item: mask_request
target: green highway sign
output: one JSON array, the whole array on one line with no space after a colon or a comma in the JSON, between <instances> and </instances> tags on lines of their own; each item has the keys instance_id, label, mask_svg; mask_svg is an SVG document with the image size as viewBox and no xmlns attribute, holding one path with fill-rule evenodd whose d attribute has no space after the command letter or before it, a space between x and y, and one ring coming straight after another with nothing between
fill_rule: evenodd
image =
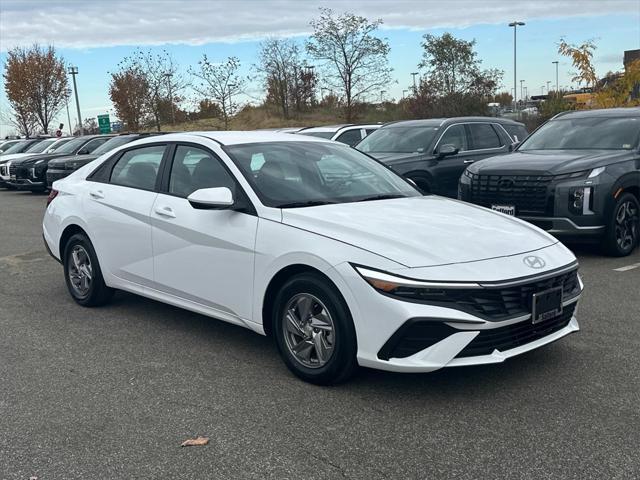
<instances>
[{"instance_id":1,"label":"green highway sign","mask_svg":"<svg viewBox=\"0 0 640 480\"><path fill-rule=\"evenodd\" d=\"M97 117L98 121L99 131L102 135L103 134L111 133L111 126L110 119L108 114L103 114L105 115L98 115Z\"/></svg>"}]
</instances>

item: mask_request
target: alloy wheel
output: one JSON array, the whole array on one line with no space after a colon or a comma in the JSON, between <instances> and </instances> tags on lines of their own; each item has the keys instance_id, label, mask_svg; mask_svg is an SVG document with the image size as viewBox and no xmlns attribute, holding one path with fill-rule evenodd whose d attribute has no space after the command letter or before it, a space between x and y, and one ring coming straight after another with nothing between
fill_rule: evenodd
<instances>
[{"instance_id":1,"label":"alloy wheel","mask_svg":"<svg viewBox=\"0 0 640 480\"><path fill-rule=\"evenodd\" d=\"M90 290L93 274L92 264L88 253L84 247L80 245L75 245L70 253L70 261L68 269L68 273L72 288L79 297L83 297L87 296Z\"/></svg>"},{"instance_id":2,"label":"alloy wheel","mask_svg":"<svg viewBox=\"0 0 640 480\"><path fill-rule=\"evenodd\" d=\"M615 232L617 244L621 250L626 250L633 247L634 243L638 237L639 219L637 206L630 200L628 200L620 204L616 213Z\"/></svg>"},{"instance_id":3,"label":"alloy wheel","mask_svg":"<svg viewBox=\"0 0 640 480\"><path fill-rule=\"evenodd\" d=\"M306 293L296 294L288 303L283 314L282 328L286 345L289 351L298 362L309 368L319 368L325 365L330 359L334 351L335 341L335 325L330 313L323 303L314 295Z\"/></svg>"}]
</instances>

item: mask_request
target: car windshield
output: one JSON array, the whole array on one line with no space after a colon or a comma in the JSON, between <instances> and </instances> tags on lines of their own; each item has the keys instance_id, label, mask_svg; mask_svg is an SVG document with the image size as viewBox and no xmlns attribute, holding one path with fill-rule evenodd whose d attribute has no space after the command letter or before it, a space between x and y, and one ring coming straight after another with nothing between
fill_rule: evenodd
<instances>
[{"instance_id":1,"label":"car windshield","mask_svg":"<svg viewBox=\"0 0 640 480\"><path fill-rule=\"evenodd\" d=\"M51 145L57 141L57 139L47 139L49 140L44 140L33 145L26 150L25 153L41 153L48 149Z\"/></svg>"},{"instance_id":2,"label":"car windshield","mask_svg":"<svg viewBox=\"0 0 640 480\"><path fill-rule=\"evenodd\" d=\"M37 142L33 141L27 141L29 140L25 141L22 141L15 144L3 152L3 154L12 154L21 153L25 151L25 150L29 148Z\"/></svg>"},{"instance_id":3,"label":"car windshield","mask_svg":"<svg viewBox=\"0 0 640 480\"><path fill-rule=\"evenodd\" d=\"M58 149L56 153L66 154L75 153L76 150L80 148L83 144L87 142L87 138L80 137L70 141Z\"/></svg>"},{"instance_id":4,"label":"car windshield","mask_svg":"<svg viewBox=\"0 0 640 480\"><path fill-rule=\"evenodd\" d=\"M107 141L93 151L91 154L98 156L109 151L134 140L138 137L136 136L119 136L111 139Z\"/></svg>"},{"instance_id":5,"label":"car windshield","mask_svg":"<svg viewBox=\"0 0 640 480\"><path fill-rule=\"evenodd\" d=\"M614 150L631 150L637 145L640 134L640 118L628 117L593 117L584 118L561 118L550 121L531 134L520 147L517 151L542 150L597 150L601 149Z\"/></svg>"},{"instance_id":6,"label":"car windshield","mask_svg":"<svg viewBox=\"0 0 640 480\"><path fill-rule=\"evenodd\" d=\"M373 132L362 140L356 147L359 150L369 153L409 153L424 152L432 142L438 130L437 126L388 126L379 129Z\"/></svg>"},{"instance_id":7,"label":"car windshield","mask_svg":"<svg viewBox=\"0 0 640 480\"><path fill-rule=\"evenodd\" d=\"M300 131L302 132L297 132L300 134L310 136L318 137L327 139L331 139L333 136L335 132L327 131Z\"/></svg>"},{"instance_id":8,"label":"car windshield","mask_svg":"<svg viewBox=\"0 0 640 480\"><path fill-rule=\"evenodd\" d=\"M271 142L267 143L245 144L225 147L225 150L239 168L263 203L268 206L282 208L291 208L327 204L416 196L420 195L410 184L376 161L345 145L314 142Z\"/></svg>"}]
</instances>

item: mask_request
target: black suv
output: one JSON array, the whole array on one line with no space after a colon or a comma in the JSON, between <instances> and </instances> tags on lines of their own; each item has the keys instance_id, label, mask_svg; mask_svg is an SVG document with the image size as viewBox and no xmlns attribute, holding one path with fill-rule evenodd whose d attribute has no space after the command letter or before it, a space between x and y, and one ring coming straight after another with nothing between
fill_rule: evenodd
<instances>
[{"instance_id":1,"label":"black suv","mask_svg":"<svg viewBox=\"0 0 640 480\"><path fill-rule=\"evenodd\" d=\"M640 234L639 213L640 187L640 108L627 108L570 112L557 115L534 132L512 154L489 159L468 168L460 180L459 198L480 205L522 218L557 236L569 241L584 240L600 240L605 251L614 256L628 255L638 243Z\"/></svg>"},{"instance_id":2,"label":"black suv","mask_svg":"<svg viewBox=\"0 0 640 480\"><path fill-rule=\"evenodd\" d=\"M90 154L101 145L114 136L112 135L90 135L75 138L69 141L54 152L49 154L40 154L12 161L9 170L9 179L6 183L11 187L23 190L40 191L47 190L46 172L50 161L56 158L65 156L74 155L80 156Z\"/></svg>"},{"instance_id":3,"label":"black suv","mask_svg":"<svg viewBox=\"0 0 640 480\"><path fill-rule=\"evenodd\" d=\"M387 124L373 132L355 147L383 162L399 174L412 180L423 193L432 193L456 198L459 178L467 165L487 157L508 153L513 150L516 144L527 136L527 131L523 124L507 119L488 117L457 117L457 118L402 121Z\"/></svg>"},{"instance_id":4,"label":"black suv","mask_svg":"<svg viewBox=\"0 0 640 480\"><path fill-rule=\"evenodd\" d=\"M46 179L47 187L51 187L53 182L69 175L74 171L94 160L103 154L132 141L145 137L161 134L161 132L153 132L151 133L144 133L136 134L126 133L110 138L96 149L90 154L82 155L67 155L53 159L48 163L48 167L46 171Z\"/></svg>"}]
</instances>

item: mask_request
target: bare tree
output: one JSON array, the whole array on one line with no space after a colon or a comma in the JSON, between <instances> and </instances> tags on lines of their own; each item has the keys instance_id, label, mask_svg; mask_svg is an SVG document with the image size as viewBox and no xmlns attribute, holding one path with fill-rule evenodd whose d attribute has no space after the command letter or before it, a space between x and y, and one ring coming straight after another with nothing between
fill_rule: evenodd
<instances>
[{"instance_id":1,"label":"bare tree","mask_svg":"<svg viewBox=\"0 0 640 480\"><path fill-rule=\"evenodd\" d=\"M364 100L366 96L376 93L390 83L392 70L389 66L387 57L390 50L388 42L373 35L382 23L380 19L371 22L366 18L349 13L336 16L331 9L320 8L320 17L311 21L311 25L314 31L306 45L308 53L323 64L325 71L323 78L329 89L335 91L344 98L346 119L350 122L354 116L354 107L357 102Z\"/></svg>"},{"instance_id":2,"label":"bare tree","mask_svg":"<svg viewBox=\"0 0 640 480\"><path fill-rule=\"evenodd\" d=\"M29 109L25 107L19 102L14 103L9 99L9 108L0 110L0 119L4 123L13 127L19 135L29 138L37 131L38 125L38 121L35 115Z\"/></svg>"},{"instance_id":3,"label":"bare tree","mask_svg":"<svg viewBox=\"0 0 640 480\"><path fill-rule=\"evenodd\" d=\"M149 85L143 73L135 67L130 66L126 68L111 74L111 80L109 88L109 92L111 100L115 108L117 115L123 122L127 130L134 131L139 131L144 124L148 114Z\"/></svg>"},{"instance_id":4,"label":"bare tree","mask_svg":"<svg viewBox=\"0 0 640 480\"><path fill-rule=\"evenodd\" d=\"M262 42L260 46L259 59L260 63L258 69L264 76L265 89L267 90L267 100L277 104L284 118L288 119L290 115L291 103L296 82L297 66L301 64L299 48L295 42L288 39L270 38Z\"/></svg>"},{"instance_id":5,"label":"bare tree","mask_svg":"<svg viewBox=\"0 0 640 480\"><path fill-rule=\"evenodd\" d=\"M36 44L29 48L17 47L7 53L4 76L6 94L14 114L14 123L23 132L29 131L34 117L44 133L48 133L49 125L66 104L68 83L63 59L58 57L53 46L49 46L45 48Z\"/></svg>"},{"instance_id":6,"label":"bare tree","mask_svg":"<svg viewBox=\"0 0 640 480\"><path fill-rule=\"evenodd\" d=\"M233 98L243 92L245 81L238 73L240 66L240 62L238 58L234 57L229 57L224 63L212 63L204 53L202 60L198 61L198 70L190 69L190 73L198 80L191 87L204 99L212 101L220 106L221 116L227 130L229 127L230 118L237 112L238 104Z\"/></svg>"}]
</instances>

